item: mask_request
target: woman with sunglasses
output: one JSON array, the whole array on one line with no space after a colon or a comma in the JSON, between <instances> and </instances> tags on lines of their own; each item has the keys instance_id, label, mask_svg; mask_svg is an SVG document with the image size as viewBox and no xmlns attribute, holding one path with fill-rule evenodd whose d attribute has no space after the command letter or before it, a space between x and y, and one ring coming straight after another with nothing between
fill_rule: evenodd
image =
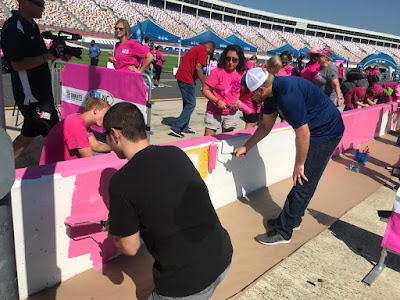
<instances>
[{"instance_id":1,"label":"woman with sunglasses","mask_svg":"<svg viewBox=\"0 0 400 300\"><path fill-rule=\"evenodd\" d=\"M222 132L227 132L235 130L238 124L239 118L238 108L242 105L239 99L241 86L240 83L241 78L246 68L246 62L244 54L240 46L236 45L228 45L224 50L218 61L217 68L211 72L206 81L206 84L202 91L204 96L208 99L206 115L204 120L205 128L205 136L214 135L218 129L222 127Z\"/></svg>"},{"instance_id":2,"label":"woman with sunglasses","mask_svg":"<svg viewBox=\"0 0 400 300\"><path fill-rule=\"evenodd\" d=\"M146 45L142 45L134 39L131 38L130 26L127 20L123 19L119 19L115 25L115 31L114 36L120 41L116 43L114 48L114 52L108 52L110 62L113 63L115 69L130 71L141 73L146 70L153 60L153 56Z\"/></svg>"}]
</instances>

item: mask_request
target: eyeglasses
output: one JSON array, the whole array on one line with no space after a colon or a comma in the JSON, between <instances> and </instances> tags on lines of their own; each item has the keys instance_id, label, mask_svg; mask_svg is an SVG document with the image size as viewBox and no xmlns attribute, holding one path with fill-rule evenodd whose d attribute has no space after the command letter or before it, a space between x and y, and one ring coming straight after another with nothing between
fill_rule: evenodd
<instances>
[{"instance_id":1,"label":"eyeglasses","mask_svg":"<svg viewBox=\"0 0 400 300\"><path fill-rule=\"evenodd\" d=\"M119 27L115 27L115 31L124 31L124 28Z\"/></svg>"},{"instance_id":2,"label":"eyeglasses","mask_svg":"<svg viewBox=\"0 0 400 300\"><path fill-rule=\"evenodd\" d=\"M31 2L37 6L39 7L43 7L45 6L45 2L43 1L29 0Z\"/></svg>"},{"instance_id":3,"label":"eyeglasses","mask_svg":"<svg viewBox=\"0 0 400 300\"><path fill-rule=\"evenodd\" d=\"M110 128L110 129L103 132L102 135L102 137L105 141L107 136L110 132L111 134L111 129L113 128L117 130L122 130L122 128L118 127L114 127Z\"/></svg>"},{"instance_id":4,"label":"eyeglasses","mask_svg":"<svg viewBox=\"0 0 400 300\"><path fill-rule=\"evenodd\" d=\"M225 57L225 62L229 62L232 61L233 63L237 63L239 60L239 58L231 57Z\"/></svg>"}]
</instances>

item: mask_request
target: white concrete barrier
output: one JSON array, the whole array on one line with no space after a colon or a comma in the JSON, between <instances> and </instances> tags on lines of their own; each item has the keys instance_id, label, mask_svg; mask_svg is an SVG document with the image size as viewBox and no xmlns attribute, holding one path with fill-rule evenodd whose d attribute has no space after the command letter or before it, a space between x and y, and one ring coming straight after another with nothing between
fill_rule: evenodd
<instances>
[{"instance_id":1,"label":"white concrete barrier","mask_svg":"<svg viewBox=\"0 0 400 300\"><path fill-rule=\"evenodd\" d=\"M99 225L88 226L81 230L69 229L63 224L66 220L70 221L99 220L107 218L108 208L108 184L110 177L127 161L118 159L114 153L54 164L17 170L15 182L12 191L12 201L19 289L21 298L65 280L90 268L100 269L105 261L118 253L106 233L99 232ZM254 129L245 130L209 137L204 137L170 143L183 149L192 160L207 184L214 207L218 208L256 190L280 181L291 176L295 157L294 130L284 122L275 126L273 131L243 158L237 159L232 156L233 150L244 144ZM397 103L393 103L342 113L346 129L343 139L336 152L338 153L382 135L395 127L398 121ZM209 151L211 144L213 151Z\"/></svg>"}]
</instances>

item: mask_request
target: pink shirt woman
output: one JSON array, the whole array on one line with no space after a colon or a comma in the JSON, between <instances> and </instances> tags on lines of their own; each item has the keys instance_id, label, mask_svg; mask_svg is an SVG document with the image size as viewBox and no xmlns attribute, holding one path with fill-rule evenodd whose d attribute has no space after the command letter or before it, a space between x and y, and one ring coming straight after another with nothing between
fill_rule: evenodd
<instances>
[{"instance_id":1,"label":"pink shirt woman","mask_svg":"<svg viewBox=\"0 0 400 300\"><path fill-rule=\"evenodd\" d=\"M290 51L285 50L280 56L280 57L282 64L282 68L274 75L279 76L296 76L298 75L298 71L289 63L292 61L292 55L290 52Z\"/></svg>"},{"instance_id":2,"label":"pink shirt woman","mask_svg":"<svg viewBox=\"0 0 400 300\"><path fill-rule=\"evenodd\" d=\"M242 105L239 99L240 95L241 87L240 81L246 69L246 63L243 51L239 45L228 45L224 50L219 59L217 69L213 70L208 77L202 91L203 95L208 99L207 108L204 120L205 130L205 136L216 134L216 131L222 127L222 132L226 132L235 130L240 120L238 110Z\"/></svg>"},{"instance_id":3,"label":"pink shirt woman","mask_svg":"<svg viewBox=\"0 0 400 300\"><path fill-rule=\"evenodd\" d=\"M115 24L115 37L120 41L115 44L114 52L108 52L110 62L113 63L115 69L125 70L134 72L141 73L150 65L153 59L153 55L150 53L149 48L145 45L141 45L135 40L131 38L130 33L130 27L128 21L124 19L119 19Z\"/></svg>"},{"instance_id":4,"label":"pink shirt woman","mask_svg":"<svg viewBox=\"0 0 400 300\"><path fill-rule=\"evenodd\" d=\"M296 76L298 75L298 71L291 65L287 65L287 66L280 69L276 75L277 76Z\"/></svg>"}]
</instances>

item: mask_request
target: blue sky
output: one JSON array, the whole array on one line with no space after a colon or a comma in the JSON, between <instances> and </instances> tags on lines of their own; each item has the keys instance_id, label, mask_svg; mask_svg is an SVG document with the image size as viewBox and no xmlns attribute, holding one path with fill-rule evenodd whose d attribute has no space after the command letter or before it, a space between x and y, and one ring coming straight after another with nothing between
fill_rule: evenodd
<instances>
[{"instance_id":1,"label":"blue sky","mask_svg":"<svg viewBox=\"0 0 400 300\"><path fill-rule=\"evenodd\" d=\"M280 1L276 0L272 1L268 0L224 0L251 8L263 10L274 13L324 22L370 30L400 36L400 0L340 0L327 1L315 0L292 0Z\"/></svg>"}]
</instances>

